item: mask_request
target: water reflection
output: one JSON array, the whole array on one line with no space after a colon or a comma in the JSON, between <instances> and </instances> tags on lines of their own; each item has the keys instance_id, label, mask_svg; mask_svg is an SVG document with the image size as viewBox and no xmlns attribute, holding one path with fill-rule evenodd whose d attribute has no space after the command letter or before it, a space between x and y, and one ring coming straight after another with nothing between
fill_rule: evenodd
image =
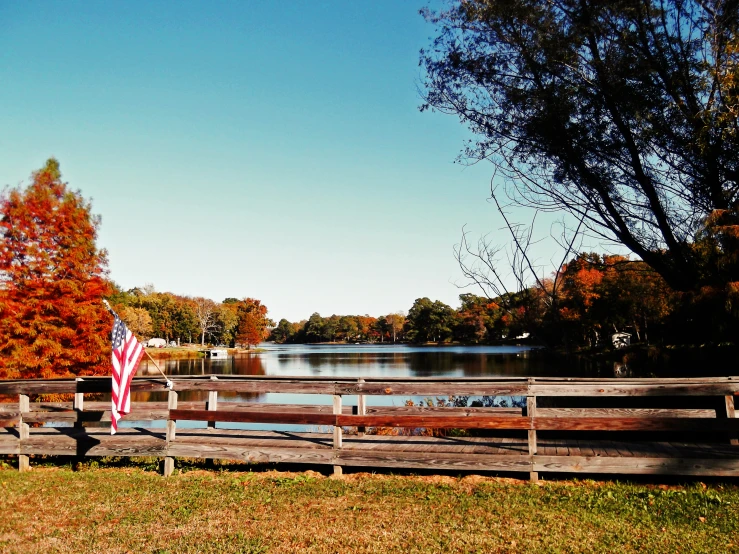
<instances>
[{"instance_id":1,"label":"water reflection","mask_svg":"<svg viewBox=\"0 0 739 554\"><path fill-rule=\"evenodd\" d=\"M221 359L208 359L204 358L176 360L159 360L158 364L166 374L175 376L220 374L231 375L265 375L266 373L261 357L252 355L244 355ZM146 359L141 362L139 374L157 376L159 373L152 362Z\"/></svg>"},{"instance_id":2,"label":"water reflection","mask_svg":"<svg viewBox=\"0 0 739 554\"><path fill-rule=\"evenodd\" d=\"M315 346L295 345L284 346L264 345L265 351L259 354L237 356L224 359L214 359L166 360L159 363L168 375L256 375L366 377L505 377L537 375L542 376L561 375L561 369L531 354L531 347L431 347L425 348L404 346L354 345ZM152 363L145 359L142 363L141 373L153 375L157 373Z\"/></svg>"},{"instance_id":3,"label":"water reflection","mask_svg":"<svg viewBox=\"0 0 739 554\"><path fill-rule=\"evenodd\" d=\"M167 375L176 376L199 375L266 375L266 371L261 357L257 355L242 355L221 359L204 359L162 360L158 361L159 366ZM245 393L225 392L219 394L219 398L224 401L259 401L265 396L257 393ZM165 401L168 393L164 392L138 393L132 393L132 401ZM178 396L179 402L205 400L207 393L203 391L179 391ZM138 374L155 376L160 375L158 371L150 360L142 360Z\"/></svg>"}]
</instances>

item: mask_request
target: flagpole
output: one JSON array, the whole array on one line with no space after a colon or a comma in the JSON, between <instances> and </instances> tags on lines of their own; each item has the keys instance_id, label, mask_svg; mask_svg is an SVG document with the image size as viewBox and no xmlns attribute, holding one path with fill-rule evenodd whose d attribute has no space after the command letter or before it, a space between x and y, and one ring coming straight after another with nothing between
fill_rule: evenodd
<instances>
[{"instance_id":1,"label":"flagpole","mask_svg":"<svg viewBox=\"0 0 739 554\"><path fill-rule=\"evenodd\" d=\"M161 369L159 365L149 353L143 345L141 345L144 352L148 357L154 365L158 371L162 374L166 381L166 388L173 389L173 383ZM102 299L104 304L110 313L117 315L112 308L106 299Z\"/></svg>"},{"instance_id":2,"label":"flagpole","mask_svg":"<svg viewBox=\"0 0 739 554\"><path fill-rule=\"evenodd\" d=\"M173 384L166 375L161 369L158 364L154 359L149 353L143 345L142 344L142 349L143 347L145 353L154 365L156 368L162 375L165 379L167 383L167 388L171 389L173 388Z\"/></svg>"}]
</instances>

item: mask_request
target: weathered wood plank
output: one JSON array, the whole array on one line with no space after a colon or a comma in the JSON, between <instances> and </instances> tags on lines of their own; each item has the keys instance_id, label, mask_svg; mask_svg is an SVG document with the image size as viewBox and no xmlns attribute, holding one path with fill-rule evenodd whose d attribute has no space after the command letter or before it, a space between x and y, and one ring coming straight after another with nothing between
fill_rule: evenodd
<instances>
[{"instance_id":1,"label":"weathered wood plank","mask_svg":"<svg viewBox=\"0 0 739 554\"><path fill-rule=\"evenodd\" d=\"M331 414L313 413L272 413L252 410L236 411L224 411L210 412L206 410L170 410L170 419L175 420L212 421L244 423L302 424L309 425L332 425L336 423L337 416Z\"/></svg>"},{"instance_id":2,"label":"weathered wood plank","mask_svg":"<svg viewBox=\"0 0 739 554\"><path fill-rule=\"evenodd\" d=\"M405 452L401 451L379 455L371 453L359 453L345 449L336 454L343 466L423 469L458 471L491 471L530 472L532 468L531 456L525 455L505 455L501 456L489 455L466 455L461 457L455 454L449 454L418 452Z\"/></svg>"},{"instance_id":3,"label":"weathered wood plank","mask_svg":"<svg viewBox=\"0 0 739 554\"><path fill-rule=\"evenodd\" d=\"M524 430L532 428L531 418L523 417L475 416L461 416L455 415L443 416L409 415L347 416L337 416L337 425L344 426L393 427L419 428L426 427L432 428L491 429L520 429Z\"/></svg>"},{"instance_id":4,"label":"weathered wood plank","mask_svg":"<svg viewBox=\"0 0 739 554\"><path fill-rule=\"evenodd\" d=\"M2 412L0 415L0 427L16 427L22 420L20 412Z\"/></svg>"},{"instance_id":5,"label":"weathered wood plank","mask_svg":"<svg viewBox=\"0 0 739 554\"><path fill-rule=\"evenodd\" d=\"M661 383L608 383L586 384L564 384L560 383L532 384L530 388L530 393L540 396L577 396L588 397L623 396L721 396L732 394L739 389L739 381L720 382L695 384Z\"/></svg>"},{"instance_id":6,"label":"weathered wood plank","mask_svg":"<svg viewBox=\"0 0 739 554\"><path fill-rule=\"evenodd\" d=\"M146 436L139 433L135 434L120 432L113 436L104 434L96 436L65 434L44 435L32 433L28 439L23 441L20 448L21 455L38 455L105 456L160 456L166 453L166 441L160 436Z\"/></svg>"},{"instance_id":7,"label":"weathered wood plank","mask_svg":"<svg viewBox=\"0 0 739 554\"><path fill-rule=\"evenodd\" d=\"M0 454L6 455L7 454L12 454L17 455L20 451L19 447L20 443L18 439L18 429L10 429L0 428Z\"/></svg>"},{"instance_id":8,"label":"weathered wood plank","mask_svg":"<svg viewBox=\"0 0 739 554\"><path fill-rule=\"evenodd\" d=\"M433 396L454 394L458 395L481 396L485 395L496 396L522 396L527 394L529 388L524 384L472 383L456 383L452 386L448 383L427 383L410 381L405 383L401 382L387 383L359 383L335 384L335 390L337 394L348 395L357 395L361 394L370 395L395 396Z\"/></svg>"},{"instance_id":9,"label":"weathered wood plank","mask_svg":"<svg viewBox=\"0 0 739 554\"><path fill-rule=\"evenodd\" d=\"M654 475L708 475L728 477L739 476L739 459L731 460L663 458L645 458L593 457L571 456L566 457L556 456L534 456L533 463L534 470L552 472L639 474Z\"/></svg>"},{"instance_id":10,"label":"weathered wood plank","mask_svg":"<svg viewBox=\"0 0 739 554\"><path fill-rule=\"evenodd\" d=\"M538 417L533 420L532 424L534 429L541 430L596 431L722 431L739 430L739 420L722 420L702 418L676 418L660 417L656 418L636 417L607 418L597 417L568 418L570 417L544 418Z\"/></svg>"},{"instance_id":11,"label":"weathered wood plank","mask_svg":"<svg viewBox=\"0 0 739 554\"><path fill-rule=\"evenodd\" d=\"M715 418L715 411L711 409L660 409L638 408L537 408L537 415L541 417L649 417L659 417L676 418L680 417L703 418Z\"/></svg>"},{"instance_id":12,"label":"weathered wood plank","mask_svg":"<svg viewBox=\"0 0 739 554\"><path fill-rule=\"evenodd\" d=\"M343 416L337 416L337 424L342 426L403 427L417 428L422 427L476 429L505 429L575 431L728 431L732 430L739 431L739 420L721 420L702 418L670 418L622 417L618 418L588 417L575 418L569 417L546 418L542 417L527 417L463 416L451 415L446 417L436 416Z\"/></svg>"},{"instance_id":13,"label":"weathered wood plank","mask_svg":"<svg viewBox=\"0 0 739 554\"><path fill-rule=\"evenodd\" d=\"M318 450L302 448L280 448L258 447L253 448L235 445L210 445L184 444L177 442L169 446L167 454L172 457L184 457L241 460L256 463L275 463L279 462L288 463L313 464L335 464L337 460L333 450Z\"/></svg>"}]
</instances>

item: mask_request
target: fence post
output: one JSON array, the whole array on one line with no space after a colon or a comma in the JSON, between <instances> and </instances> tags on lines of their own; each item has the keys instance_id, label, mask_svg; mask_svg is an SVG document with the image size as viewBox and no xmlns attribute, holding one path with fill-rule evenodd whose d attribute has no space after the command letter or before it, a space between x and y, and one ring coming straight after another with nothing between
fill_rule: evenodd
<instances>
[{"instance_id":1,"label":"fence post","mask_svg":"<svg viewBox=\"0 0 739 554\"><path fill-rule=\"evenodd\" d=\"M366 415L366 396L363 394L359 394L358 397L357 411L357 415L363 416ZM364 436L366 429L364 426L359 426L357 429L358 436ZM365 379L359 378L357 383L361 384L365 383Z\"/></svg>"},{"instance_id":2,"label":"fence post","mask_svg":"<svg viewBox=\"0 0 739 554\"><path fill-rule=\"evenodd\" d=\"M733 395L726 395L725 398L726 414L727 418L736 418L735 404ZM730 444L734 446L739 446L739 438L734 433L730 437Z\"/></svg>"},{"instance_id":3,"label":"fence post","mask_svg":"<svg viewBox=\"0 0 739 554\"><path fill-rule=\"evenodd\" d=\"M175 440L176 430L176 421L168 418L166 432L166 452L168 455L169 451L170 443ZM164 463L163 474L165 478L171 476L174 470L174 458L167 455L164 459ZM168 410L172 410L177 409L177 392L171 389L168 394Z\"/></svg>"},{"instance_id":4,"label":"fence post","mask_svg":"<svg viewBox=\"0 0 739 554\"><path fill-rule=\"evenodd\" d=\"M217 411L217 403L218 391L208 391L207 410L210 411ZM215 428L217 422L213 421L214 422L208 422L208 428ZM214 375L210 377L211 380L216 381L219 379Z\"/></svg>"},{"instance_id":5,"label":"fence post","mask_svg":"<svg viewBox=\"0 0 739 554\"><path fill-rule=\"evenodd\" d=\"M537 432L533 429L528 429L528 447L529 455L533 456L537 454ZM533 422L536 415L536 396L527 396L527 417ZM530 482L538 482L538 472L533 471L533 460L532 463L532 471L530 471Z\"/></svg>"},{"instance_id":6,"label":"fence post","mask_svg":"<svg viewBox=\"0 0 739 554\"><path fill-rule=\"evenodd\" d=\"M80 414L84 409L84 396L82 392L78 392L77 389L79 387L79 383L83 381L83 379L78 377L75 380L76 389L75 390L73 408L76 413L77 417L74 424L74 427L81 427L84 425L80 419Z\"/></svg>"},{"instance_id":7,"label":"fence post","mask_svg":"<svg viewBox=\"0 0 739 554\"><path fill-rule=\"evenodd\" d=\"M23 441L29 439L29 425L23 421L23 414L30 411L30 407L29 396L24 394L19 394L19 413L20 419L18 424L19 434L19 447L18 468L20 472L30 471L30 461L28 455L20 454L20 451L22 451Z\"/></svg>"},{"instance_id":8,"label":"fence post","mask_svg":"<svg viewBox=\"0 0 739 554\"><path fill-rule=\"evenodd\" d=\"M334 454L335 456L342 447L342 429L339 425L334 425L333 434L333 442ZM341 395L333 395L333 415L342 415L342 399ZM333 474L339 476L343 473L341 465L333 465Z\"/></svg>"}]
</instances>

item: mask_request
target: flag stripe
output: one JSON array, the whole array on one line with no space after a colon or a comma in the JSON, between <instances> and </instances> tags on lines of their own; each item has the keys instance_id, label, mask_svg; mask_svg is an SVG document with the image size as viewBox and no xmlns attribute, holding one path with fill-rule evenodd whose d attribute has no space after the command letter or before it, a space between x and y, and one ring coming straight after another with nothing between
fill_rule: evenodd
<instances>
[{"instance_id":1,"label":"flag stripe","mask_svg":"<svg viewBox=\"0 0 739 554\"><path fill-rule=\"evenodd\" d=\"M130 412L130 387L132 379L144 354L144 348L116 314L112 334L112 401L111 434L116 434L118 421L122 416Z\"/></svg>"}]
</instances>

